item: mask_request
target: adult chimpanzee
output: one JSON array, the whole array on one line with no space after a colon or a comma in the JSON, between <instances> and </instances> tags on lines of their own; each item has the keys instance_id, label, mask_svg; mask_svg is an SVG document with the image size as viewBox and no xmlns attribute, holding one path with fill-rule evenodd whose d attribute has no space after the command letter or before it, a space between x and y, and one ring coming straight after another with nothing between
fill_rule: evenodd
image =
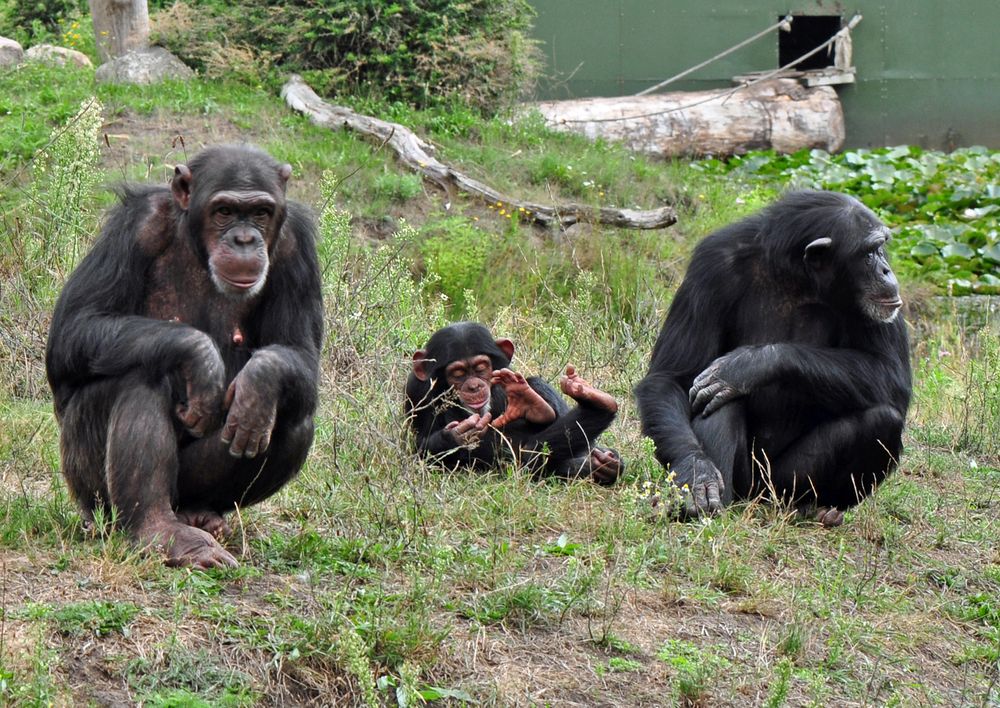
<instances>
[{"instance_id":1,"label":"adult chimpanzee","mask_svg":"<svg viewBox=\"0 0 1000 708\"><path fill-rule=\"evenodd\" d=\"M612 423L618 409L614 397L593 387L568 366L560 382L561 390L578 403L573 411L548 383L536 377L527 378L509 368L515 347L511 339L495 339L485 325L461 321L434 332L424 349L416 351L406 387L406 411L414 431L417 450L447 466L491 467L506 455L540 475L567 478L589 477L599 484L613 485L624 466L616 451L595 446L596 438Z\"/></svg>"},{"instance_id":2,"label":"adult chimpanzee","mask_svg":"<svg viewBox=\"0 0 1000 708\"><path fill-rule=\"evenodd\" d=\"M844 511L874 490L896 463L902 449L901 436L911 391L908 345L897 282L883 250L890 233L871 211L852 197L832 192L793 192L757 214L715 232L698 245L656 343L648 373L635 389L644 433L654 441L658 460L676 472L678 485L688 485L686 513L716 512L732 501L771 491L829 526L842 524Z\"/></svg>"},{"instance_id":3,"label":"adult chimpanzee","mask_svg":"<svg viewBox=\"0 0 1000 708\"><path fill-rule=\"evenodd\" d=\"M290 167L251 147L225 146L203 150L186 165L177 165L170 187L126 187L94 247L70 277L57 303L47 343L47 372L61 429L62 473L88 524L97 505L115 510L117 520L137 542L162 548L169 565L234 566L237 561L215 539L229 532L224 513L271 496L301 469L312 441L322 329L322 301L313 220L306 208L284 198Z\"/></svg>"}]
</instances>

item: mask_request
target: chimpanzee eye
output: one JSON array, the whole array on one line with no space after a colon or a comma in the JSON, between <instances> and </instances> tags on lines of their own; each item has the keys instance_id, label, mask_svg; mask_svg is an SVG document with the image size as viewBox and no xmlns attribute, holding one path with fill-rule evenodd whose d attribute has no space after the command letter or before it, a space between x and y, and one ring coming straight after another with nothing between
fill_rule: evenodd
<instances>
[{"instance_id":1,"label":"chimpanzee eye","mask_svg":"<svg viewBox=\"0 0 1000 708\"><path fill-rule=\"evenodd\" d=\"M216 209L216 214L221 216L226 217L232 216L232 209L227 206L221 206Z\"/></svg>"},{"instance_id":2,"label":"chimpanzee eye","mask_svg":"<svg viewBox=\"0 0 1000 708\"><path fill-rule=\"evenodd\" d=\"M256 210L254 214L255 218L270 218L273 212L268 208L262 207Z\"/></svg>"}]
</instances>

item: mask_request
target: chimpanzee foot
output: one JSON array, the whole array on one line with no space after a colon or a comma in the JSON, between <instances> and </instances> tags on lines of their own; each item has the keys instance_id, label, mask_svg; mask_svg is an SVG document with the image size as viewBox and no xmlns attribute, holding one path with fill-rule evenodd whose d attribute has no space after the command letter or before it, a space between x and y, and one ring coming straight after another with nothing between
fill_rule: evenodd
<instances>
[{"instance_id":1,"label":"chimpanzee foot","mask_svg":"<svg viewBox=\"0 0 1000 708\"><path fill-rule=\"evenodd\" d=\"M139 542L150 545L165 553L166 557L165 562L168 567L191 567L201 569L238 566L236 559L217 542L210 533L177 520L161 520L163 521L147 523L135 534Z\"/></svg>"},{"instance_id":2,"label":"chimpanzee foot","mask_svg":"<svg viewBox=\"0 0 1000 708\"><path fill-rule=\"evenodd\" d=\"M830 528L842 525L844 520L845 512L835 507L813 506L807 504L799 507L798 510L799 517L806 520L814 520L826 528Z\"/></svg>"},{"instance_id":3,"label":"chimpanzee foot","mask_svg":"<svg viewBox=\"0 0 1000 708\"><path fill-rule=\"evenodd\" d=\"M605 486L611 486L616 482L624 470L624 464L618 452L614 449L594 447L590 454L591 479L596 483Z\"/></svg>"},{"instance_id":4,"label":"chimpanzee foot","mask_svg":"<svg viewBox=\"0 0 1000 708\"><path fill-rule=\"evenodd\" d=\"M829 528L842 525L844 520L845 512L835 507L816 507L814 514L814 518L823 526Z\"/></svg>"},{"instance_id":5,"label":"chimpanzee foot","mask_svg":"<svg viewBox=\"0 0 1000 708\"><path fill-rule=\"evenodd\" d=\"M217 540L221 540L231 535L231 529L223 516L214 510L202 509L181 509L176 512L177 519L181 522L190 526L198 528L210 534Z\"/></svg>"},{"instance_id":6,"label":"chimpanzee foot","mask_svg":"<svg viewBox=\"0 0 1000 708\"><path fill-rule=\"evenodd\" d=\"M611 412L617 412L618 406L613 396L597 389L577 374L574 366L568 364L565 375L560 380L560 386L563 393L579 402L586 402L599 409Z\"/></svg>"}]
</instances>

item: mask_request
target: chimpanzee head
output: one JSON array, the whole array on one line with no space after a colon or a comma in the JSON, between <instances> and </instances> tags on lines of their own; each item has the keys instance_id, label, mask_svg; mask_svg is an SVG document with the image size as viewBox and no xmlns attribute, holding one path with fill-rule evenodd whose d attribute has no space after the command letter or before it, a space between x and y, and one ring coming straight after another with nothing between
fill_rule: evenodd
<instances>
[{"instance_id":1,"label":"chimpanzee head","mask_svg":"<svg viewBox=\"0 0 1000 708\"><path fill-rule=\"evenodd\" d=\"M885 247L891 236L887 228L870 209L853 197L835 192L803 191L788 194L766 211L770 214L780 215L782 223L778 229L787 240L789 258L799 260L819 299L839 309L850 308L877 322L892 322L902 306L897 280L888 262Z\"/></svg>"},{"instance_id":2,"label":"chimpanzee head","mask_svg":"<svg viewBox=\"0 0 1000 708\"><path fill-rule=\"evenodd\" d=\"M491 393L490 381L494 370L509 367L515 347L510 339L494 339L487 327L473 322L460 322L445 327L434 333L424 349L416 351L413 356L413 375L422 382L431 381L439 394L451 388L457 393L463 406L480 414L489 408Z\"/></svg>"},{"instance_id":3,"label":"chimpanzee head","mask_svg":"<svg viewBox=\"0 0 1000 708\"><path fill-rule=\"evenodd\" d=\"M244 146L219 146L203 150L186 165L177 165L171 186L176 207L186 216L177 222L187 228L209 272L214 285L222 294L242 298L251 297L261 291L266 281L272 252L285 219L285 188L291 173L290 165L278 163L265 153L255 148Z\"/></svg>"}]
</instances>

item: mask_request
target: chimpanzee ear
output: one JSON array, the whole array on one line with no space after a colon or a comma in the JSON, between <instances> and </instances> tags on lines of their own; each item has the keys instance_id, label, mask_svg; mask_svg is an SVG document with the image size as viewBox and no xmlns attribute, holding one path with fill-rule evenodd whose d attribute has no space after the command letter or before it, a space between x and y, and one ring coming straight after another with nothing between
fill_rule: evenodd
<instances>
[{"instance_id":1,"label":"chimpanzee ear","mask_svg":"<svg viewBox=\"0 0 1000 708\"><path fill-rule=\"evenodd\" d=\"M814 240L805 247L803 259L807 265L817 268L821 267L828 261L827 257L831 250L832 243L832 239L828 237L822 237Z\"/></svg>"},{"instance_id":2,"label":"chimpanzee ear","mask_svg":"<svg viewBox=\"0 0 1000 708\"><path fill-rule=\"evenodd\" d=\"M175 168L175 172L171 184L171 189L174 200L180 209L187 211L190 203L190 199L192 180L192 175L190 170L186 165L178 164Z\"/></svg>"},{"instance_id":3,"label":"chimpanzee ear","mask_svg":"<svg viewBox=\"0 0 1000 708\"><path fill-rule=\"evenodd\" d=\"M413 372L417 379L421 381L427 381L429 377L430 373L427 366L428 362L427 355L425 350L417 350L413 355Z\"/></svg>"},{"instance_id":4,"label":"chimpanzee ear","mask_svg":"<svg viewBox=\"0 0 1000 708\"><path fill-rule=\"evenodd\" d=\"M279 167L278 174L281 184L282 189L284 190L290 177L292 173L292 168L290 164L284 164Z\"/></svg>"},{"instance_id":5,"label":"chimpanzee ear","mask_svg":"<svg viewBox=\"0 0 1000 708\"><path fill-rule=\"evenodd\" d=\"M515 351L514 342L507 338L496 339L495 343L506 356L508 360L512 360Z\"/></svg>"}]
</instances>

